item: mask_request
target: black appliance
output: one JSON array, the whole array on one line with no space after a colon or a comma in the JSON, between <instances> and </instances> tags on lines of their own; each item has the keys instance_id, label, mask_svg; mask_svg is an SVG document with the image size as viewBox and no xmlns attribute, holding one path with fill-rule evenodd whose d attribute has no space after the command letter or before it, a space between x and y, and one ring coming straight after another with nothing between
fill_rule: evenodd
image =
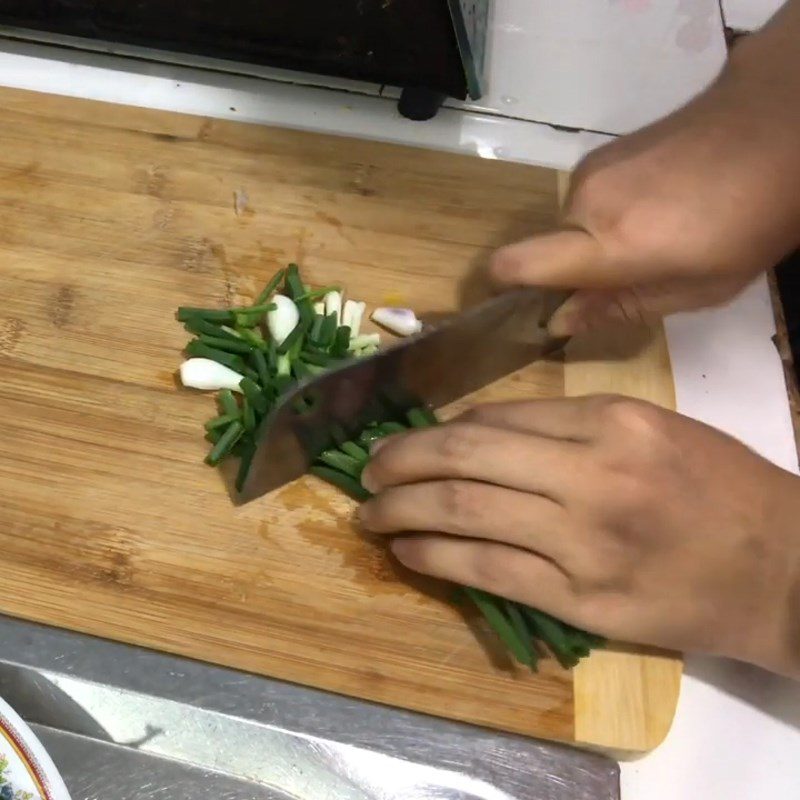
<instances>
[{"instance_id":1,"label":"black appliance","mask_svg":"<svg viewBox=\"0 0 800 800\"><path fill-rule=\"evenodd\" d=\"M403 89L399 106L402 114L413 119L427 119L434 115L446 97L476 99L481 96L489 0L0 0L0 24L14 29L4 33L19 38L42 39L41 34L76 37L86 44L108 42L163 51L159 58L167 61L171 52L308 72L394 86Z\"/></svg>"}]
</instances>

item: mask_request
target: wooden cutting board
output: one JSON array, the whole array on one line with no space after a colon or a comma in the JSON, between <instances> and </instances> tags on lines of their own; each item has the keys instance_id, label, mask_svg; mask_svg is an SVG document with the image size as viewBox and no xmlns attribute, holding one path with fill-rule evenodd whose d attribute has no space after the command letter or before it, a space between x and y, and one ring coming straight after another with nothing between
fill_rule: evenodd
<instances>
[{"instance_id":1,"label":"wooden cutting board","mask_svg":"<svg viewBox=\"0 0 800 800\"><path fill-rule=\"evenodd\" d=\"M1 612L394 705L510 731L632 754L655 746L669 729L679 688L680 662L670 656L627 649L597 654L571 674L547 662L537 676L513 668L485 630L444 601L446 589L399 570L377 543L360 537L351 525L352 503L311 477L242 509L232 507L219 474L203 465L202 423L212 411L212 398L177 388L173 377L187 336L172 316L178 304L221 305L250 299L277 268L294 259L313 285L341 282L371 306L398 301L422 311L449 311L477 296L476 274L494 247L555 224L559 176L544 169L357 140L309 134L0 89L0 403L4 430L0 440ZM578 343L566 363L540 363L480 393L483 398L545 397L616 389L672 405L671 375L662 332L644 335L638 353L610 340ZM237 216L233 198L244 189L249 207Z\"/></svg>"}]
</instances>

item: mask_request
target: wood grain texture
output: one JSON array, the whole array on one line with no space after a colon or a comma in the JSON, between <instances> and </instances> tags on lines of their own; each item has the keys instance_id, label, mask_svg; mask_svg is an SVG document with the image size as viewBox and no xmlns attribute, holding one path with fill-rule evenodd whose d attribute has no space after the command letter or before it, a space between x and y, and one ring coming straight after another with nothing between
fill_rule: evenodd
<instances>
[{"instance_id":1,"label":"wood grain texture","mask_svg":"<svg viewBox=\"0 0 800 800\"><path fill-rule=\"evenodd\" d=\"M232 508L219 474L203 465L202 423L213 410L210 397L177 388L173 377L187 336L172 316L178 304L215 305L249 300L276 268L296 259L313 285L341 281L369 305L402 301L423 312L449 311L481 294L475 274L494 246L553 225L557 214L557 176L552 171L412 149L0 89L0 205L0 399L5 423L0 445L0 539L5 567L0 576L0 611L19 616L381 702L530 735L572 741L615 718L605 699L573 689L573 677L548 661L537 676L513 669L486 631L446 602L446 588L402 572L379 545L358 535L351 523L353 504L311 477L244 508ZM603 745L639 751L647 747L650 722L673 714L675 696L643 680L640 703L622 704ZM563 363L540 363L480 393L483 398L563 395L566 386ZM646 661L632 654L612 668L623 675L649 669ZM232 196L239 188L248 192L249 209L237 217ZM608 658L590 660L580 675L606 674ZM656 358L641 363L668 382L668 363ZM603 709L595 726L575 714L591 717ZM628 376L636 387L639 364Z\"/></svg>"}]
</instances>

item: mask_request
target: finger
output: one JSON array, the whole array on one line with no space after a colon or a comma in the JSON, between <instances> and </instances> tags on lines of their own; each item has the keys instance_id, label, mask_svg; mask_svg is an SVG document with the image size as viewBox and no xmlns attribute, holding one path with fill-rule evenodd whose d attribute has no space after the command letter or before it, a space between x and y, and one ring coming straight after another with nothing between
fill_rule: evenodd
<instances>
[{"instance_id":1,"label":"finger","mask_svg":"<svg viewBox=\"0 0 800 800\"><path fill-rule=\"evenodd\" d=\"M596 397L584 396L585 397L535 400L482 404L461 414L456 420L513 430L542 436L586 442L594 438L598 433L595 413L598 403Z\"/></svg>"},{"instance_id":2,"label":"finger","mask_svg":"<svg viewBox=\"0 0 800 800\"><path fill-rule=\"evenodd\" d=\"M400 562L411 570L462 585L481 589L508 599L524 603L568 621L575 618L576 598L569 579L554 563L533 553L502 544L437 536L420 536L395 539L390 547Z\"/></svg>"},{"instance_id":3,"label":"finger","mask_svg":"<svg viewBox=\"0 0 800 800\"><path fill-rule=\"evenodd\" d=\"M587 231L579 229L564 229L529 239L500 249L492 257L490 264L490 275L501 286L514 286L525 285L567 288L596 288L624 284L630 281L629 272L607 257L600 243Z\"/></svg>"},{"instance_id":4,"label":"finger","mask_svg":"<svg viewBox=\"0 0 800 800\"><path fill-rule=\"evenodd\" d=\"M662 281L647 285L617 290L584 290L576 292L561 306L550 321L549 330L554 336L568 336L585 331L620 324L641 324L651 322L672 313L697 309L723 303L735 296L747 284L747 279L739 275L725 278Z\"/></svg>"},{"instance_id":5,"label":"finger","mask_svg":"<svg viewBox=\"0 0 800 800\"><path fill-rule=\"evenodd\" d=\"M537 552L559 562L565 546L574 540L564 535L567 517L564 508L545 497L471 481L447 480L400 486L386 490L360 507L359 518L362 525L373 533L392 534L411 531L434 532L500 542Z\"/></svg>"},{"instance_id":6,"label":"finger","mask_svg":"<svg viewBox=\"0 0 800 800\"><path fill-rule=\"evenodd\" d=\"M513 489L541 494L558 500L563 491L559 476L569 475L573 477L581 471L580 456L584 447L577 443L522 434L518 432L474 424L455 422L440 426L411 432L384 443L372 457L362 476L362 483L373 495L390 486L433 480L455 478L487 482Z\"/></svg>"}]
</instances>

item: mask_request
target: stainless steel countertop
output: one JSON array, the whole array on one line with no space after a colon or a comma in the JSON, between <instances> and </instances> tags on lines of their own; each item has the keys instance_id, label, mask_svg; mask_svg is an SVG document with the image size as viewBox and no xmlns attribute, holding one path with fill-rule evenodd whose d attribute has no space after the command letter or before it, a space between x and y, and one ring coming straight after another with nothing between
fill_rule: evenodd
<instances>
[{"instance_id":1,"label":"stainless steel countertop","mask_svg":"<svg viewBox=\"0 0 800 800\"><path fill-rule=\"evenodd\" d=\"M601 756L385 707L159 653L0 616L0 693L34 728L62 772L74 800L126 800L160 798L175 800L333 800L619 800L619 772L617 764Z\"/></svg>"}]
</instances>

